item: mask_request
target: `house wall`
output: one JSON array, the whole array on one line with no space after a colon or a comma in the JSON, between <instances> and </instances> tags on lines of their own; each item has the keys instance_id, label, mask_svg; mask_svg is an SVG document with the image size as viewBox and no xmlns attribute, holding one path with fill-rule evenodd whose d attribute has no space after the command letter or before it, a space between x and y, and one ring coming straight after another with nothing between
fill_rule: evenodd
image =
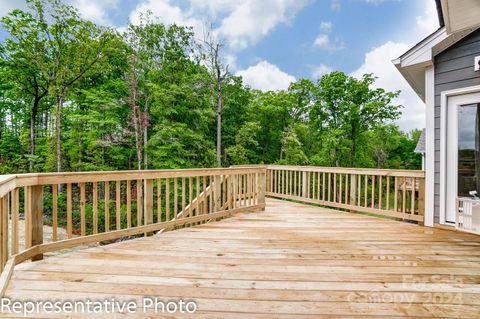
<instances>
[{"instance_id":1,"label":"house wall","mask_svg":"<svg viewBox=\"0 0 480 319\"><path fill-rule=\"evenodd\" d=\"M480 55L480 29L478 29L451 47L436 56L434 60L435 102L435 185L434 208L434 222L439 224L440 200L440 117L441 93L445 91L467 87L476 85L480 85L480 72L474 72L474 57Z\"/></svg>"}]
</instances>

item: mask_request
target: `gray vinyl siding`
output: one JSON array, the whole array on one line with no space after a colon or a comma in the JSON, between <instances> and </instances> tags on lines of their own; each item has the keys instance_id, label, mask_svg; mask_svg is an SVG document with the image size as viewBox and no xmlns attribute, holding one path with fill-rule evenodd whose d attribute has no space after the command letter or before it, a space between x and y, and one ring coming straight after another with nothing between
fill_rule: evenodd
<instances>
[{"instance_id":1,"label":"gray vinyl siding","mask_svg":"<svg viewBox=\"0 0 480 319\"><path fill-rule=\"evenodd\" d=\"M434 61L435 65L435 136L435 173L434 220L435 224L439 222L440 190L440 115L441 93L445 91L477 85L480 85L480 72L474 72L474 57L480 55L480 29L478 29L451 47L436 56Z\"/></svg>"}]
</instances>

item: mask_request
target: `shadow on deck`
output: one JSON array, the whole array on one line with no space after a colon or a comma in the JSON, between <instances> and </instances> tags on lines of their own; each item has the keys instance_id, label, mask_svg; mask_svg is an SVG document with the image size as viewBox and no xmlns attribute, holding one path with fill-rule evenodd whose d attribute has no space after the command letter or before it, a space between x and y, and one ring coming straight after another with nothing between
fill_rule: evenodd
<instances>
[{"instance_id":1,"label":"shadow on deck","mask_svg":"<svg viewBox=\"0 0 480 319\"><path fill-rule=\"evenodd\" d=\"M139 310L135 313L118 315L123 318L136 317L143 318L160 316L150 311L145 314L141 308L143 296L153 296L163 300L182 299L196 301L198 309L195 315L178 313L174 316L196 316L204 318L262 318L375 317L381 318L406 317L431 317L478 318L480 311L480 236L420 226L268 198L266 212L245 213L220 221L143 238L68 253L37 262L18 265L7 289L6 298L19 299L76 300L102 300L113 297L118 300L138 300ZM37 314L32 316L54 318L62 315ZM84 313L68 317L87 317ZM99 314L87 316L103 317Z\"/></svg>"}]
</instances>

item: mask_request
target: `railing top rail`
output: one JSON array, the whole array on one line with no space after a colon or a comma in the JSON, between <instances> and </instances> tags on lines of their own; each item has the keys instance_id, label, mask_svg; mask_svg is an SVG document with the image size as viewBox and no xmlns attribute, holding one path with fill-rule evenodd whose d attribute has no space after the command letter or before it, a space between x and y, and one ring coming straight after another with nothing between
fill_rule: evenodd
<instances>
[{"instance_id":1,"label":"railing top rail","mask_svg":"<svg viewBox=\"0 0 480 319\"><path fill-rule=\"evenodd\" d=\"M0 176L0 196L5 193L11 190L11 188L27 186L89 182L110 181L165 178L203 176L212 176L236 173L256 173L266 169L266 166L250 167L218 168L176 169L147 170L115 171L76 172L44 173L34 173Z\"/></svg>"},{"instance_id":2,"label":"railing top rail","mask_svg":"<svg viewBox=\"0 0 480 319\"><path fill-rule=\"evenodd\" d=\"M267 165L267 169L271 169L293 171L300 171L333 173L350 174L366 175L387 176L410 177L418 177L420 178L425 177L425 172L418 170L408 170L386 169L362 168L354 168L332 167L308 166L301 166L279 165Z\"/></svg>"},{"instance_id":3,"label":"railing top rail","mask_svg":"<svg viewBox=\"0 0 480 319\"><path fill-rule=\"evenodd\" d=\"M16 175L0 175L0 197L2 197L7 193L11 191L16 188Z\"/></svg>"}]
</instances>

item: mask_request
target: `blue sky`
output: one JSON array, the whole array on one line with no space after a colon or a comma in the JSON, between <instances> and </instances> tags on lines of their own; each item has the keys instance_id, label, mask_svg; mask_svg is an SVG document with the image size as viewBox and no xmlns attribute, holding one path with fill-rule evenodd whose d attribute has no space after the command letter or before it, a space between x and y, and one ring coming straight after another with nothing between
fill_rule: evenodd
<instances>
[{"instance_id":1,"label":"blue sky","mask_svg":"<svg viewBox=\"0 0 480 319\"><path fill-rule=\"evenodd\" d=\"M97 23L123 29L129 20L137 23L139 13L150 9L161 22L193 26L198 37L202 37L206 25L213 24L214 33L226 43L224 57L233 72L243 76L247 85L264 90L286 88L291 81L302 77L314 79L331 70L340 70L355 76L371 71L379 77L378 85L390 90L403 90L398 102L405 106L403 117L398 122L402 129L407 130L424 127L424 111L422 103L393 66L391 61L438 27L438 23L433 0L219 0L65 0L78 8L82 16ZM16 7L24 7L23 0L0 0L0 15Z\"/></svg>"}]
</instances>

